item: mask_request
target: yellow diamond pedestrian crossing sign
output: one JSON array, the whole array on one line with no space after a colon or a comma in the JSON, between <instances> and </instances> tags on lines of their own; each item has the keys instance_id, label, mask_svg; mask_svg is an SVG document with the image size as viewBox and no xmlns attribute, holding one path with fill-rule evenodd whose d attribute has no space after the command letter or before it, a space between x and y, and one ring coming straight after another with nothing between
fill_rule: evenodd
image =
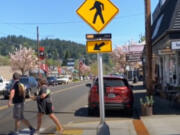
<instances>
[{"instance_id":1,"label":"yellow diamond pedestrian crossing sign","mask_svg":"<svg viewBox=\"0 0 180 135\"><path fill-rule=\"evenodd\" d=\"M100 32L113 18L119 11L119 9L109 0L86 0L76 11L79 16L93 28L96 32Z\"/></svg>"}]
</instances>

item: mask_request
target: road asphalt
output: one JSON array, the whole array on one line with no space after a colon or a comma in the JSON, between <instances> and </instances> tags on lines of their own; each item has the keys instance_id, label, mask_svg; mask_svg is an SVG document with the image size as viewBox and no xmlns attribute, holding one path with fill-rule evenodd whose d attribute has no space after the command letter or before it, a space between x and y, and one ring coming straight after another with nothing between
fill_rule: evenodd
<instances>
[{"instance_id":1,"label":"road asphalt","mask_svg":"<svg viewBox=\"0 0 180 135\"><path fill-rule=\"evenodd\" d=\"M139 82L135 84L134 85L134 90L133 90L135 98L134 103L134 112L132 118L133 119L112 120L105 121L108 126L110 130L110 135L180 135L180 130L179 126L180 118L179 113L180 115L180 107L178 106L172 106L170 102L170 101L159 96L154 96L154 100L155 102L153 108L153 115L149 116L142 116L141 113L141 109L140 105L139 100L140 97L144 97L146 93L146 89L143 88L142 83L143 82ZM66 124L68 125L63 125L64 129L63 135L98 135L97 132L97 126L99 125L99 121L93 121L89 122L73 123ZM55 127L50 127L45 130L41 134L55 135L56 129Z\"/></svg>"}]
</instances>

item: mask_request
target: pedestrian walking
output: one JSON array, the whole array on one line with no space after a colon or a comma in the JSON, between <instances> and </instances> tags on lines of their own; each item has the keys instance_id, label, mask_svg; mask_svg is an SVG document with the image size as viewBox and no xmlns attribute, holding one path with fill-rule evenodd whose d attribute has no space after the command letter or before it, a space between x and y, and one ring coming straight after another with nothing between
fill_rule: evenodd
<instances>
[{"instance_id":1,"label":"pedestrian walking","mask_svg":"<svg viewBox=\"0 0 180 135\"><path fill-rule=\"evenodd\" d=\"M38 96L31 96L32 99L37 101L38 112L37 117L37 133L39 132L42 122L42 118L44 114L49 116L53 121L56 124L57 130L61 135L63 131L63 128L60 122L53 112L53 107L51 98L50 93L51 93L50 89L48 89L47 83L46 79L40 78L39 78L38 82L40 90L38 94Z\"/></svg>"},{"instance_id":2,"label":"pedestrian walking","mask_svg":"<svg viewBox=\"0 0 180 135\"><path fill-rule=\"evenodd\" d=\"M9 108L12 104L12 103L14 104L13 109L13 117L15 121L15 129L13 133L12 131L12 134L16 134L20 133L18 131L20 127L20 122L23 122L30 130L32 135L33 135L33 134L35 130L30 124L29 121L24 118L24 110L25 94L25 90L23 86L19 81L20 77L20 74L16 72L13 75L14 84L10 91L10 95L8 103Z\"/></svg>"}]
</instances>

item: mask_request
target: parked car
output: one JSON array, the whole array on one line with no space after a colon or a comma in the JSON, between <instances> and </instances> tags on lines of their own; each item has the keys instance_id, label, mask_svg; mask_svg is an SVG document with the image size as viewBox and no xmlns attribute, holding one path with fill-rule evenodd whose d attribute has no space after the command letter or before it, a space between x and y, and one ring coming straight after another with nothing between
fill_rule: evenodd
<instances>
[{"instance_id":1,"label":"parked car","mask_svg":"<svg viewBox=\"0 0 180 135\"><path fill-rule=\"evenodd\" d=\"M123 78L125 77L111 76L105 76L103 77L104 83L104 97L105 109L108 110L124 110L128 112L126 113L132 114L133 106L133 95L131 87L128 83L127 79ZM99 110L99 97L98 82L98 78L96 78L91 87L91 84L87 84L85 85L90 87L90 88L88 100L88 113L90 114L97 113L97 110Z\"/></svg>"},{"instance_id":2,"label":"parked car","mask_svg":"<svg viewBox=\"0 0 180 135\"><path fill-rule=\"evenodd\" d=\"M11 80L7 83L6 84L5 88L3 92L4 99L8 99L9 97L10 91L14 83L14 82L15 81Z\"/></svg>"},{"instance_id":3,"label":"parked car","mask_svg":"<svg viewBox=\"0 0 180 135\"><path fill-rule=\"evenodd\" d=\"M61 82L61 77L57 77L56 80L58 84L63 84L62 80Z\"/></svg>"},{"instance_id":4,"label":"parked car","mask_svg":"<svg viewBox=\"0 0 180 135\"><path fill-rule=\"evenodd\" d=\"M31 93L37 93L38 89L38 83L34 77L28 76L22 76L19 81L25 86L26 92L26 97L29 97ZM9 83L6 84L5 91L3 93L5 99L9 98L10 91L13 86L14 82L14 80L10 80Z\"/></svg>"},{"instance_id":5,"label":"parked car","mask_svg":"<svg viewBox=\"0 0 180 135\"><path fill-rule=\"evenodd\" d=\"M4 91L6 86L7 85L5 84L9 82L7 81L1 76L0 77L0 93L1 95Z\"/></svg>"},{"instance_id":6,"label":"parked car","mask_svg":"<svg viewBox=\"0 0 180 135\"><path fill-rule=\"evenodd\" d=\"M70 80L68 76L60 76L62 77L58 77L57 80L60 84L67 84L71 81Z\"/></svg>"},{"instance_id":7,"label":"parked car","mask_svg":"<svg viewBox=\"0 0 180 135\"><path fill-rule=\"evenodd\" d=\"M24 84L24 85L26 89L26 97L29 97L31 93L34 93L32 94L37 93L38 89L38 83L36 79L34 77L30 76L22 76L19 81L23 84Z\"/></svg>"},{"instance_id":8,"label":"parked car","mask_svg":"<svg viewBox=\"0 0 180 135\"><path fill-rule=\"evenodd\" d=\"M58 84L57 79L56 77L52 76L48 77L47 76L48 85L53 85L53 86Z\"/></svg>"}]
</instances>

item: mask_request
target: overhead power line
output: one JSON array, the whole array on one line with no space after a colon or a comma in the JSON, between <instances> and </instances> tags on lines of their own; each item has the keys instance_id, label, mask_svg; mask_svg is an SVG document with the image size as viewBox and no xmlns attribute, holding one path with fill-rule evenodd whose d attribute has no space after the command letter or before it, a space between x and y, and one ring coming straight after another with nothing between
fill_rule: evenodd
<instances>
[{"instance_id":1,"label":"overhead power line","mask_svg":"<svg viewBox=\"0 0 180 135\"><path fill-rule=\"evenodd\" d=\"M72 24L77 23L84 23L81 21L65 21L61 22L0 22L0 24L15 25L56 25L65 24L69 24L74 23ZM144 13L140 12L142 13L131 14L133 15L121 16L117 17L113 20L117 20L131 17L141 16L142 15L143 17Z\"/></svg>"}]
</instances>

